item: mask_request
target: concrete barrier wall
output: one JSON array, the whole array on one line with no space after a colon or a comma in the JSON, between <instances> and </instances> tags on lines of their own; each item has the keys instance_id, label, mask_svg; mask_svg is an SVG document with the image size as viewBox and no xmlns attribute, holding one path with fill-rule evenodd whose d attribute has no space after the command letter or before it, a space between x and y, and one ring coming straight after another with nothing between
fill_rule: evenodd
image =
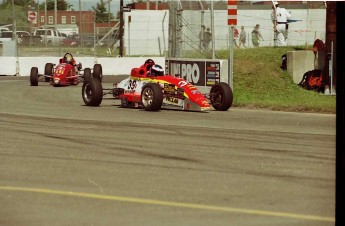
<instances>
[{"instance_id":1,"label":"concrete barrier wall","mask_svg":"<svg viewBox=\"0 0 345 226\"><path fill-rule=\"evenodd\" d=\"M18 59L15 57L0 57L0 60L2 65L0 68L0 75L4 75L11 76L15 75L22 76L29 76L32 67L37 67L39 72L40 73L44 73L44 68L46 63L58 64L61 57L18 57ZM132 68L141 66L148 58L141 57L125 58L105 58L83 57L76 58L77 63L82 63L83 68L93 68L94 64L98 63L102 65L103 73L105 75L129 75ZM159 63L163 68L165 64L165 57L154 57L153 59L158 65Z\"/></svg>"},{"instance_id":2,"label":"concrete barrier wall","mask_svg":"<svg viewBox=\"0 0 345 226\"><path fill-rule=\"evenodd\" d=\"M175 64L181 65L181 71L177 74L181 74L183 78L195 85L204 86L210 86L216 82L227 82L232 88L232 78L228 79L228 60L193 59L172 59L169 60L174 60ZM97 63L102 65L103 73L105 76L110 75L129 75L133 67L140 67L149 57L110 58L79 57L75 59L77 63L81 63L83 68L91 68ZM0 59L4 66L0 68L0 75L4 75L11 76L15 75L20 76L30 76L31 67L37 67L40 74L44 74L45 65L48 63L58 64L61 57L0 57ZM167 70L168 66L166 63L167 58L163 57L154 57L149 59L155 60L155 63L160 65ZM193 76L203 81L199 84L192 80ZM192 65L198 65L202 68L194 71ZM195 74L197 70L197 74Z\"/></svg>"},{"instance_id":3,"label":"concrete barrier wall","mask_svg":"<svg viewBox=\"0 0 345 226\"><path fill-rule=\"evenodd\" d=\"M296 51L288 51L287 54L287 69L288 71L292 76L294 83L298 84L302 79L303 76L305 72L315 69L315 56L312 50L300 50Z\"/></svg>"},{"instance_id":4,"label":"concrete barrier wall","mask_svg":"<svg viewBox=\"0 0 345 226\"><path fill-rule=\"evenodd\" d=\"M0 57L1 64L0 69L0 75L15 75L16 73L16 68L17 64L16 61L16 57Z\"/></svg>"}]
</instances>

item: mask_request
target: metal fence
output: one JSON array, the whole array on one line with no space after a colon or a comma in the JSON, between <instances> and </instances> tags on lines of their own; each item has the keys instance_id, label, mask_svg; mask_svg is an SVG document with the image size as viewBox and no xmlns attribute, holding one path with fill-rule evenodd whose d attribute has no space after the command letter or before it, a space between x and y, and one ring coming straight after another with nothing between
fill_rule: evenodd
<instances>
[{"instance_id":1,"label":"metal fence","mask_svg":"<svg viewBox=\"0 0 345 226\"><path fill-rule=\"evenodd\" d=\"M134 10L124 13L125 28L124 39L124 49L125 56L170 56L187 57L199 55L206 58L210 58L210 52L212 49L212 43L215 50L228 50L230 43L230 30L227 24L227 10L214 10L212 13L210 9L196 10L183 10L173 5L167 10ZM118 49L119 45L117 25L116 29L102 28L95 28L95 33L84 34L73 41L66 37L58 45L52 46L48 45L44 42L39 42L33 37L30 39L18 37L16 39L17 45L6 46L9 48L17 48L11 51L4 51L3 45L0 45L0 52L3 57L12 54L16 56L60 56L66 52L72 52L77 56L89 56L118 57L119 51ZM292 16L299 21L290 24L289 33L288 45L296 46L301 45L312 45L315 39L325 40L326 9L315 9L311 10L301 9L292 10ZM274 46L274 34L270 15L271 11L267 10L238 10L238 22L237 29L240 30L240 26L244 26L245 31L247 32L247 41L245 47L249 48L253 47L251 40L251 32L256 24L261 24L260 28L264 39L259 46ZM203 38L200 33L204 27L209 28L213 35L213 39L206 48L202 45ZM18 26L16 31L22 31L33 32L33 28L26 30Z\"/></svg>"}]
</instances>

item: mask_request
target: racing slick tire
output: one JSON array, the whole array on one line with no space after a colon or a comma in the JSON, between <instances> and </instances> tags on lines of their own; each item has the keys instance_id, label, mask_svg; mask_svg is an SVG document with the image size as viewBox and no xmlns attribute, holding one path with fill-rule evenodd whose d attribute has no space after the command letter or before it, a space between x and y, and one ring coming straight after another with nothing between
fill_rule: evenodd
<instances>
[{"instance_id":1,"label":"racing slick tire","mask_svg":"<svg viewBox=\"0 0 345 226\"><path fill-rule=\"evenodd\" d=\"M90 78L90 79L84 82L82 88L82 97L84 102L86 106L92 106L96 107L100 105L102 101L103 95L103 91L101 83L98 79L92 78Z\"/></svg>"},{"instance_id":2,"label":"racing slick tire","mask_svg":"<svg viewBox=\"0 0 345 226\"><path fill-rule=\"evenodd\" d=\"M36 67L32 67L30 73L30 82L31 86L38 86L38 68Z\"/></svg>"},{"instance_id":3,"label":"racing slick tire","mask_svg":"<svg viewBox=\"0 0 345 226\"><path fill-rule=\"evenodd\" d=\"M211 103L215 110L222 111L226 111L231 107L233 100L233 95L231 87L226 83L222 82L221 82L212 86L211 90L210 91L210 99Z\"/></svg>"},{"instance_id":4,"label":"racing slick tire","mask_svg":"<svg viewBox=\"0 0 345 226\"><path fill-rule=\"evenodd\" d=\"M85 82L91 79L92 75L91 70L90 68L85 68L84 71L84 76L83 74L84 82Z\"/></svg>"},{"instance_id":5,"label":"racing slick tire","mask_svg":"<svg viewBox=\"0 0 345 226\"><path fill-rule=\"evenodd\" d=\"M144 85L141 92L141 103L143 107L146 111L156 111L160 110L163 102L163 94L162 89L160 85L155 83L149 83L145 85Z\"/></svg>"},{"instance_id":6,"label":"racing slick tire","mask_svg":"<svg viewBox=\"0 0 345 226\"><path fill-rule=\"evenodd\" d=\"M47 75L52 76L53 74L53 64L51 63L46 63L45 66L44 75ZM49 77L45 77L45 81L48 82L50 82L50 78Z\"/></svg>"},{"instance_id":7,"label":"racing slick tire","mask_svg":"<svg viewBox=\"0 0 345 226\"><path fill-rule=\"evenodd\" d=\"M93 77L99 79L102 83L102 68L101 64L95 64L93 68Z\"/></svg>"}]
</instances>

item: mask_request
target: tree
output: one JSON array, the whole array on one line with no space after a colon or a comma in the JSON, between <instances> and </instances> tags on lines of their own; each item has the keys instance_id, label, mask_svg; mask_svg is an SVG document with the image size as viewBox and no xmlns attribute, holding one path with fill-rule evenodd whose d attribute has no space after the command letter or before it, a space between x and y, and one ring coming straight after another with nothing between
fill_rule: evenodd
<instances>
[{"instance_id":1,"label":"tree","mask_svg":"<svg viewBox=\"0 0 345 226\"><path fill-rule=\"evenodd\" d=\"M30 28L30 23L28 23L27 15L28 7L30 5L26 5L22 6L21 4L16 5L15 3L14 11L15 15L16 29L19 30L29 30ZM13 11L12 2L10 3L4 2L6 3L1 4L0 7L0 24L3 25L12 25L13 23ZM25 1L26 4L30 1ZM13 29L13 26L9 28Z\"/></svg>"},{"instance_id":2,"label":"tree","mask_svg":"<svg viewBox=\"0 0 345 226\"><path fill-rule=\"evenodd\" d=\"M65 11L67 10L69 5L66 1L67 0L57 0L57 10L61 10ZM48 11L55 10L55 0L47 0L47 9ZM44 10L45 6L45 2L42 2L39 6L40 10Z\"/></svg>"},{"instance_id":3,"label":"tree","mask_svg":"<svg viewBox=\"0 0 345 226\"><path fill-rule=\"evenodd\" d=\"M105 22L109 22L109 17L111 21L114 17L111 12L109 16L109 12L107 12L107 9L105 5L104 0L100 0L100 3L97 3L96 8L94 6L92 7L96 14L96 22L99 23Z\"/></svg>"},{"instance_id":4,"label":"tree","mask_svg":"<svg viewBox=\"0 0 345 226\"><path fill-rule=\"evenodd\" d=\"M35 1L33 0L13 0L14 5L26 7L24 6L33 5L35 4ZM8 4L12 5L12 0L7 0L2 2L4 3L2 4Z\"/></svg>"}]
</instances>

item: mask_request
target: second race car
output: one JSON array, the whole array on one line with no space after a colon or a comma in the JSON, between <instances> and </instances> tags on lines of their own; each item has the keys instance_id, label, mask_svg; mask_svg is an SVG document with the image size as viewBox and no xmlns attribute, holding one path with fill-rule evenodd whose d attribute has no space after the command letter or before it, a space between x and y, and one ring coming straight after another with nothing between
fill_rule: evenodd
<instances>
[{"instance_id":1,"label":"second race car","mask_svg":"<svg viewBox=\"0 0 345 226\"><path fill-rule=\"evenodd\" d=\"M86 80L92 77L98 78L100 81L102 78L102 66L99 64L94 64L93 69L89 68L82 69L81 63L77 64L71 53L66 53L63 58L61 58L58 65L51 63L46 63L45 65L44 74L40 74L37 67L32 67L30 73L30 82L31 86L37 86L39 81L39 77L44 77L44 81L49 83L55 87L60 86L77 85L82 81Z\"/></svg>"}]
</instances>

